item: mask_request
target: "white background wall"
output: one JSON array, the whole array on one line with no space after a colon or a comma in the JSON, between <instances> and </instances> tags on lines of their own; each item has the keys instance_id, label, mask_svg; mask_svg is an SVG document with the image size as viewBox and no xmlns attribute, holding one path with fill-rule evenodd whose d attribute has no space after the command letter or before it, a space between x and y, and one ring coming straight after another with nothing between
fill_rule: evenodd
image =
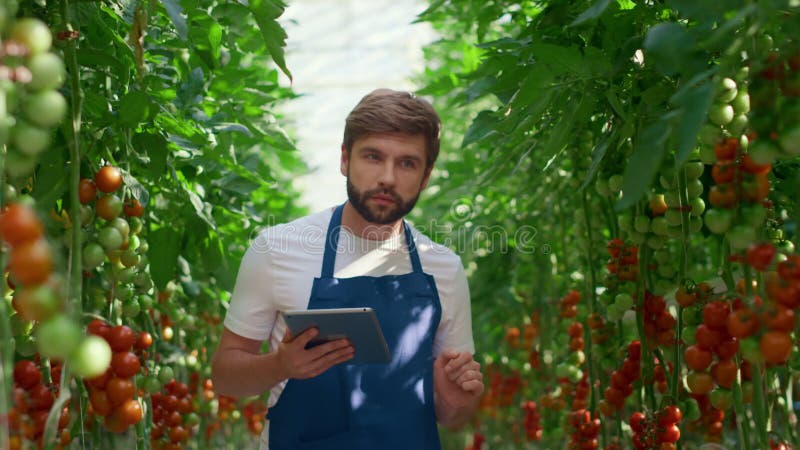
<instances>
[{"instance_id":1,"label":"white background wall","mask_svg":"<svg viewBox=\"0 0 800 450\"><path fill-rule=\"evenodd\" d=\"M339 156L345 117L365 93L379 87L415 90L408 77L423 70L422 47L436 38L428 24L411 24L418 14L425 9L427 2L412 0L290 0L286 12L280 20L287 32L287 65L293 76L293 90L305 96L289 102L285 111L295 122L294 134L298 147L311 169L311 174L297 179L297 186L303 194L301 202L309 206L312 213L346 200L345 178L339 173Z\"/></svg>"}]
</instances>

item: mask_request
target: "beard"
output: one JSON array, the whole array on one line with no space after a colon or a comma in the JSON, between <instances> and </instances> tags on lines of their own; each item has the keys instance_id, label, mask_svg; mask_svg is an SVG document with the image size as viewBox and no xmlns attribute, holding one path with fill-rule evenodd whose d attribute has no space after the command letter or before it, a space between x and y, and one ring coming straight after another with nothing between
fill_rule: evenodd
<instances>
[{"instance_id":1,"label":"beard","mask_svg":"<svg viewBox=\"0 0 800 450\"><path fill-rule=\"evenodd\" d=\"M351 182L348 173L347 182L347 188L348 200L358 213L366 220L371 223L382 225L394 223L402 218L412 210L416 203L420 194L420 191L412 198L405 202L396 192L382 188L377 188L363 192L358 190ZM394 205L375 205L371 206L367 204L368 200L375 195L379 195L391 197L394 202Z\"/></svg>"}]
</instances>

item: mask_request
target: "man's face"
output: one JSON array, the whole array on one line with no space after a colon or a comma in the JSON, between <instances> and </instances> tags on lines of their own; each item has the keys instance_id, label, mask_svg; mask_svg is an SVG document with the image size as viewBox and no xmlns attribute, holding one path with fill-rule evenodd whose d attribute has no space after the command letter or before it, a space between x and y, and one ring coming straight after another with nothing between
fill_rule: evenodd
<instances>
[{"instance_id":1,"label":"man's face","mask_svg":"<svg viewBox=\"0 0 800 450\"><path fill-rule=\"evenodd\" d=\"M347 190L349 201L359 214L369 222L382 225L393 223L405 216L414 206L422 189L426 187L431 171L426 169L425 141L423 135L408 135L393 133L369 135L354 142L349 157L346 149L342 146L341 167L342 174L347 177Z\"/></svg>"}]
</instances>

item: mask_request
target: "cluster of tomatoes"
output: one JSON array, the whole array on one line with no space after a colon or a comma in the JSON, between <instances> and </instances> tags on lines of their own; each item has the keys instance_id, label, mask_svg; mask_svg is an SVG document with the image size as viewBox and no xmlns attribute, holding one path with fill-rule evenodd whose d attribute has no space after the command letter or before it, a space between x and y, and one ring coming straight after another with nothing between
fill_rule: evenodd
<instances>
[{"instance_id":1,"label":"cluster of tomatoes","mask_svg":"<svg viewBox=\"0 0 800 450\"><path fill-rule=\"evenodd\" d=\"M577 315L577 306L581 300L581 295L579 291L575 290L570 290L567 294L560 299L560 307L559 316L562 318L575 318Z\"/></svg>"},{"instance_id":2,"label":"cluster of tomatoes","mask_svg":"<svg viewBox=\"0 0 800 450\"><path fill-rule=\"evenodd\" d=\"M607 248L610 258L607 263L606 267L609 273L616 275L619 280L626 281L637 281L639 269L638 266L639 261L638 254L638 247L625 245L623 239L615 238L608 243Z\"/></svg>"},{"instance_id":3,"label":"cluster of tomatoes","mask_svg":"<svg viewBox=\"0 0 800 450\"><path fill-rule=\"evenodd\" d=\"M62 121L67 111L67 102L58 90L63 83L65 76L63 60L56 54L50 51L52 44L52 35L46 23L34 18L23 18L16 21L12 26L7 40L3 42L1 53L0 79L14 83L4 83L3 89L8 97L15 100L5 102L0 118L3 122L2 145L8 144L8 151L5 155L5 170L12 180L23 180L31 175L37 166L40 155L50 147L52 136L52 129ZM14 120L7 120L5 114L15 114Z\"/></svg>"},{"instance_id":4,"label":"cluster of tomatoes","mask_svg":"<svg viewBox=\"0 0 800 450\"><path fill-rule=\"evenodd\" d=\"M47 284L53 271L53 253L44 235L44 227L33 208L23 203L12 203L3 208L0 218L0 236L11 249L7 270L10 276L9 283L14 290L13 307L24 319L31 321L46 320L60 310L61 306L55 298L53 288Z\"/></svg>"},{"instance_id":5,"label":"cluster of tomatoes","mask_svg":"<svg viewBox=\"0 0 800 450\"><path fill-rule=\"evenodd\" d=\"M41 369L34 360L23 359L15 363L13 370L13 406L8 413L8 428L10 432L7 450L20 450L24 448L30 448L28 443L32 443L39 449L44 448L43 436L47 419L56 397L60 380L61 366L57 364L51 364L51 384L46 384L43 379ZM59 416L56 449L66 448L72 440L68 427L70 420L69 407L64 405Z\"/></svg>"},{"instance_id":6,"label":"cluster of tomatoes","mask_svg":"<svg viewBox=\"0 0 800 450\"><path fill-rule=\"evenodd\" d=\"M722 410L717 408L712 404L709 395L698 395L692 394L691 396L695 401L698 407L698 416L697 420L688 423L688 430L704 434L704 439L708 442L721 442L724 429L724 420L727 414Z\"/></svg>"},{"instance_id":7,"label":"cluster of tomatoes","mask_svg":"<svg viewBox=\"0 0 800 450\"><path fill-rule=\"evenodd\" d=\"M152 345L152 337L147 332L137 333L129 327L124 325L111 326L101 319L95 319L87 325L87 332L105 340L113 352L109 368L96 377L85 379L84 382L89 391L89 397L92 414L102 418L105 428L115 433L123 433L142 419L143 415L142 405L137 397L133 377L139 373L142 366L140 359L132 350L143 351Z\"/></svg>"},{"instance_id":8,"label":"cluster of tomatoes","mask_svg":"<svg viewBox=\"0 0 800 450\"><path fill-rule=\"evenodd\" d=\"M150 432L150 441L153 449L162 450L180 450L189 439L193 427L199 423L199 417L194 412L193 401L189 386L173 379L164 384L162 392L151 393L151 401L153 409L153 426Z\"/></svg>"},{"instance_id":9,"label":"cluster of tomatoes","mask_svg":"<svg viewBox=\"0 0 800 450\"><path fill-rule=\"evenodd\" d=\"M645 291L644 296L643 319L644 317L644 332L647 339L648 348L654 348L656 344L667 347L675 344L675 326L678 322L669 312L664 298L653 294L649 291Z\"/></svg>"},{"instance_id":10,"label":"cluster of tomatoes","mask_svg":"<svg viewBox=\"0 0 800 450\"><path fill-rule=\"evenodd\" d=\"M543 431L541 420L541 415L538 410L536 402L532 400L523 402L522 407L524 414L523 423L525 430L526 439L529 441L540 441L542 437Z\"/></svg>"},{"instance_id":11,"label":"cluster of tomatoes","mask_svg":"<svg viewBox=\"0 0 800 450\"><path fill-rule=\"evenodd\" d=\"M568 422L571 429L570 440L566 449L573 450L590 450L599 448L598 436L601 429L601 422L598 416L593 418L590 411L586 409L572 411L568 416Z\"/></svg>"},{"instance_id":12,"label":"cluster of tomatoes","mask_svg":"<svg viewBox=\"0 0 800 450\"><path fill-rule=\"evenodd\" d=\"M255 436L260 436L263 430L265 421L265 416L267 409L265 405L258 399L249 401L243 408L242 412L249 432Z\"/></svg>"},{"instance_id":13,"label":"cluster of tomatoes","mask_svg":"<svg viewBox=\"0 0 800 450\"><path fill-rule=\"evenodd\" d=\"M612 371L610 379L611 385L604 390L604 399L599 403L598 408L603 415L609 416L622 410L626 399L632 394L634 389L633 383L640 378L641 358L641 341L635 340L628 345L627 351L627 355L619 370Z\"/></svg>"},{"instance_id":14,"label":"cluster of tomatoes","mask_svg":"<svg viewBox=\"0 0 800 450\"><path fill-rule=\"evenodd\" d=\"M634 412L629 419L629 424L633 433L632 442L634 449L639 450L668 450L677 448L675 443L680 439L681 432L678 425L681 421L683 417L682 411L675 405L668 405L651 417L647 417L643 412Z\"/></svg>"}]
</instances>

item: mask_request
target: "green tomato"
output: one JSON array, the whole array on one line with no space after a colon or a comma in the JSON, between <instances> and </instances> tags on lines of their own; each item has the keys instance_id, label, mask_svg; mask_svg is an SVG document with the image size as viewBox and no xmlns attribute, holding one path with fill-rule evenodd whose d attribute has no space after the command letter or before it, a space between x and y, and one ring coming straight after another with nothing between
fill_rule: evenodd
<instances>
[{"instance_id":1,"label":"green tomato","mask_svg":"<svg viewBox=\"0 0 800 450\"><path fill-rule=\"evenodd\" d=\"M23 18L16 21L12 27L9 36L11 40L18 41L26 46L30 55L36 55L44 53L50 50L52 43L52 35L47 25L39 19L33 18Z\"/></svg>"},{"instance_id":2,"label":"green tomato","mask_svg":"<svg viewBox=\"0 0 800 450\"><path fill-rule=\"evenodd\" d=\"M36 125L47 128L52 128L61 122L65 116L67 109L67 104L65 98L58 91L50 90L28 95L24 100L22 106L23 111L27 119Z\"/></svg>"},{"instance_id":3,"label":"green tomato","mask_svg":"<svg viewBox=\"0 0 800 450\"><path fill-rule=\"evenodd\" d=\"M84 269L93 269L101 265L105 261L106 257L105 252L99 244L91 242L84 247L82 253L82 257Z\"/></svg>"},{"instance_id":4,"label":"green tomato","mask_svg":"<svg viewBox=\"0 0 800 450\"><path fill-rule=\"evenodd\" d=\"M141 241L139 236L132 233L131 229L131 233L128 238L128 249L133 251L137 250L140 245Z\"/></svg>"},{"instance_id":5,"label":"green tomato","mask_svg":"<svg viewBox=\"0 0 800 450\"><path fill-rule=\"evenodd\" d=\"M690 215L696 217L701 216L705 210L705 203L702 198L698 196L690 200L690 204L691 208Z\"/></svg>"},{"instance_id":6,"label":"green tomato","mask_svg":"<svg viewBox=\"0 0 800 450\"><path fill-rule=\"evenodd\" d=\"M568 359L568 363L577 366L581 366L585 362L586 358L585 353L579 350L573 352L569 354Z\"/></svg>"},{"instance_id":7,"label":"green tomato","mask_svg":"<svg viewBox=\"0 0 800 450\"><path fill-rule=\"evenodd\" d=\"M655 252L653 256L656 262L660 264L664 264L669 262L672 261L672 256L671 252L667 249L664 249L659 251Z\"/></svg>"},{"instance_id":8,"label":"green tomato","mask_svg":"<svg viewBox=\"0 0 800 450\"><path fill-rule=\"evenodd\" d=\"M628 212L624 212L619 215L617 219L618 221L618 225L620 230L625 232L630 231L633 225L633 220L632 215Z\"/></svg>"},{"instance_id":9,"label":"green tomato","mask_svg":"<svg viewBox=\"0 0 800 450\"><path fill-rule=\"evenodd\" d=\"M141 232L143 225L141 218L133 216L128 219L132 235L137 235Z\"/></svg>"},{"instance_id":10,"label":"green tomato","mask_svg":"<svg viewBox=\"0 0 800 450\"><path fill-rule=\"evenodd\" d=\"M682 401L680 408L683 413L683 418L685 422L691 422L696 420L700 418L702 413L698 403L694 398L689 397Z\"/></svg>"},{"instance_id":11,"label":"green tomato","mask_svg":"<svg viewBox=\"0 0 800 450\"><path fill-rule=\"evenodd\" d=\"M143 383L143 387L146 392L151 394L161 391L162 385L158 378L154 376L147 376Z\"/></svg>"},{"instance_id":12,"label":"green tomato","mask_svg":"<svg viewBox=\"0 0 800 450\"><path fill-rule=\"evenodd\" d=\"M616 308L625 311L629 309L633 306L634 301L631 295L627 293L620 293L615 296L614 303Z\"/></svg>"},{"instance_id":13,"label":"green tomato","mask_svg":"<svg viewBox=\"0 0 800 450\"><path fill-rule=\"evenodd\" d=\"M608 180L603 179L598 177L595 183L595 189L598 194L604 197L607 197L611 195L611 192L609 186Z\"/></svg>"},{"instance_id":14,"label":"green tomato","mask_svg":"<svg viewBox=\"0 0 800 450\"><path fill-rule=\"evenodd\" d=\"M667 295L669 293L674 290L674 286L672 281L664 279L659 279L655 282L654 291L655 294L661 296Z\"/></svg>"},{"instance_id":15,"label":"green tomato","mask_svg":"<svg viewBox=\"0 0 800 450\"><path fill-rule=\"evenodd\" d=\"M656 235L651 235L647 237L646 243L652 250L657 250L663 247L665 243L665 239L663 237Z\"/></svg>"},{"instance_id":16,"label":"green tomato","mask_svg":"<svg viewBox=\"0 0 800 450\"><path fill-rule=\"evenodd\" d=\"M611 192L615 194L622 190L624 179L622 175L616 174L610 177L608 181L609 188Z\"/></svg>"},{"instance_id":17,"label":"green tomato","mask_svg":"<svg viewBox=\"0 0 800 450\"><path fill-rule=\"evenodd\" d=\"M669 209L665 212L664 217L667 223L671 227L680 227L682 223L682 213L678 210L673 209Z\"/></svg>"},{"instance_id":18,"label":"green tomato","mask_svg":"<svg viewBox=\"0 0 800 450\"><path fill-rule=\"evenodd\" d=\"M697 161L690 161L685 164L685 169L686 177L690 180L695 180L701 177L704 172L705 166L703 162Z\"/></svg>"},{"instance_id":19,"label":"green tomato","mask_svg":"<svg viewBox=\"0 0 800 450\"><path fill-rule=\"evenodd\" d=\"M64 64L60 57L53 53L42 53L31 57L28 61L27 65L32 77L26 87L30 90L36 91L53 90L61 87L65 78L65 69Z\"/></svg>"},{"instance_id":20,"label":"green tomato","mask_svg":"<svg viewBox=\"0 0 800 450\"><path fill-rule=\"evenodd\" d=\"M726 235L731 245L732 249L737 250L746 250L750 245L756 241L756 231L751 226L745 225L737 225L728 231Z\"/></svg>"},{"instance_id":21,"label":"green tomato","mask_svg":"<svg viewBox=\"0 0 800 450\"><path fill-rule=\"evenodd\" d=\"M719 126L711 125L713 124L705 123L701 129L699 135L701 143L707 148L711 148L713 153L713 148L716 143L723 137L722 132ZM708 164L713 164L713 160L711 163L705 163Z\"/></svg>"},{"instance_id":22,"label":"green tomato","mask_svg":"<svg viewBox=\"0 0 800 450\"><path fill-rule=\"evenodd\" d=\"M740 340L740 351L744 359L751 363L756 364L760 363L763 359L761 353L759 341L753 337L749 337L744 339Z\"/></svg>"},{"instance_id":23,"label":"green tomato","mask_svg":"<svg viewBox=\"0 0 800 450\"><path fill-rule=\"evenodd\" d=\"M703 224L703 219L699 217L694 216L690 216L689 221L689 225L690 233L698 233L702 230Z\"/></svg>"},{"instance_id":24,"label":"green tomato","mask_svg":"<svg viewBox=\"0 0 800 450\"><path fill-rule=\"evenodd\" d=\"M719 208L710 209L705 212L704 219L705 225L712 233L719 234L724 234L730 229L733 217L731 211Z\"/></svg>"},{"instance_id":25,"label":"green tomato","mask_svg":"<svg viewBox=\"0 0 800 450\"><path fill-rule=\"evenodd\" d=\"M712 405L717 409L724 411L730 409L733 403L733 397L732 393L729 389L725 389L720 387L715 387L709 394L709 398Z\"/></svg>"},{"instance_id":26,"label":"green tomato","mask_svg":"<svg viewBox=\"0 0 800 450\"><path fill-rule=\"evenodd\" d=\"M11 141L15 149L24 155L31 157L35 157L41 154L51 144L51 130L42 128L30 124L24 121L20 121L12 128Z\"/></svg>"},{"instance_id":27,"label":"green tomato","mask_svg":"<svg viewBox=\"0 0 800 450\"><path fill-rule=\"evenodd\" d=\"M646 235L633 230L632 229L629 233L628 239L635 245L640 245L644 243L646 239Z\"/></svg>"},{"instance_id":28,"label":"green tomato","mask_svg":"<svg viewBox=\"0 0 800 450\"><path fill-rule=\"evenodd\" d=\"M130 299L123 302L122 307L123 315L128 318L134 318L138 316L141 311L141 307L139 301L135 299Z\"/></svg>"},{"instance_id":29,"label":"green tomato","mask_svg":"<svg viewBox=\"0 0 800 450\"><path fill-rule=\"evenodd\" d=\"M734 100L738 93L737 84L733 79L729 78L722 79L717 87L716 101L723 103L728 103Z\"/></svg>"},{"instance_id":30,"label":"green tomato","mask_svg":"<svg viewBox=\"0 0 800 450\"><path fill-rule=\"evenodd\" d=\"M109 223L109 225L117 229L123 237L123 241L127 240L130 234L130 228L128 222L124 218L120 217L114 217Z\"/></svg>"},{"instance_id":31,"label":"green tomato","mask_svg":"<svg viewBox=\"0 0 800 450\"><path fill-rule=\"evenodd\" d=\"M135 293L133 287L125 284L122 284L117 286L115 293L116 298L123 302L128 300L132 298Z\"/></svg>"},{"instance_id":32,"label":"green tomato","mask_svg":"<svg viewBox=\"0 0 800 450\"><path fill-rule=\"evenodd\" d=\"M713 165L716 161L716 155L713 147L704 144L700 147L699 152L699 157L700 161L707 165Z\"/></svg>"},{"instance_id":33,"label":"green tomato","mask_svg":"<svg viewBox=\"0 0 800 450\"><path fill-rule=\"evenodd\" d=\"M748 113L750 110L750 97L748 93L744 90L740 90L732 101L731 104L734 110L735 114L740 115Z\"/></svg>"},{"instance_id":34,"label":"green tomato","mask_svg":"<svg viewBox=\"0 0 800 450\"><path fill-rule=\"evenodd\" d=\"M21 152L11 149L9 149L6 154L5 169L7 174L13 179L18 179L25 178L31 175L36 167L37 163L37 159L20 153Z\"/></svg>"},{"instance_id":35,"label":"green tomato","mask_svg":"<svg viewBox=\"0 0 800 450\"><path fill-rule=\"evenodd\" d=\"M137 266L141 260L141 256L134 251L130 247L122 253L120 257L120 260L123 265L128 268Z\"/></svg>"},{"instance_id":36,"label":"green tomato","mask_svg":"<svg viewBox=\"0 0 800 450\"><path fill-rule=\"evenodd\" d=\"M149 250L149 246L148 242L144 239L140 237L140 243L138 248L136 249L138 253L143 255L144 254Z\"/></svg>"},{"instance_id":37,"label":"green tomato","mask_svg":"<svg viewBox=\"0 0 800 450\"><path fill-rule=\"evenodd\" d=\"M41 355L48 358L53 358L61 360L65 360L78 346L81 340L82 334L80 327L65 315L60 315L50 319L39 326L36 333L38 349Z\"/></svg>"},{"instance_id":38,"label":"green tomato","mask_svg":"<svg viewBox=\"0 0 800 450\"><path fill-rule=\"evenodd\" d=\"M676 270L673 264L668 263L659 265L657 270L659 275L663 278L668 279L674 277Z\"/></svg>"},{"instance_id":39,"label":"green tomato","mask_svg":"<svg viewBox=\"0 0 800 450\"><path fill-rule=\"evenodd\" d=\"M681 340L686 346L694 345L696 341L695 332L694 327L684 327L681 331Z\"/></svg>"},{"instance_id":40,"label":"green tomato","mask_svg":"<svg viewBox=\"0 0 800 450\"><path fill-rule=\"evenodd\" d=\"M704 188L703 183L698 179L694 179L687 182L687 189L688 197L690 200L701 196L703 192Z\"/></svg>"},{"instance_id":41,"label":"green tomato","mask_svg":"<svg viewBox=\"0 0 800 450\"><path fill-rule=\"evenodd\" d=\"M635 218L634 223L634 229L639 233L647 233L650 229L650 218L645 215L640 215Z\"/></svg>"},{"instance_id":42,"label":"green tomato","mask_svg":"<svg viewBox=\"0 0 800 450\"><path fill-rule=\"evenodd\" d=\"M163 385L174 379L174 373L172 368L168 366L162 366L158 373L158 379Z\"/></svg>"},{"instance_id":43,"label":"green tomato","mask_svg":"<svg viewBox=\"0 0 800 450\"><path fill-rule=\"evenodd\" d=\"M757 228L762 226L765 222L767 217L767 210L760 204L753 204L745 206L741 207L741 212L746 224L753 228Z\"/></svg>"},{"instance_id":44,"label":"green tomato","mask_svg":"<svg viewBox=\"0 0 800 450\"><path fill-rule=\"evenodd\" d=\"M139 298L140 305L141 309L147 311L153 307L154 303L154 301L152 297L148 295L141 295Z\"/></svg>"},{"instance_id":45,"label":"green tomato","mask_svg":"<svg viewBox=\"0 0 800 450\"><path fill-rule=\"evenodd\" d=\"M795 126L783 132L778 138L778 144L785 153L791 156L800 156L800 126Z\"/></svg>"},{"instance_id":46,"label":"green tomato","mask_svg":"<svg viewBox=\"0 0 800 450\"><path fill-rule=\"evenodd\" d=\"M106 371L110 365L112 354L110 346L103 338L93 335L87 335L80 343L68 360L75 375L81 378L92 378L100 375Z\"/></svg>"},{"instance_id":47,"label":"green tomato","mask_svg":"<svg viewBox=\"0 0 800 450\"><path fill-rule=\"evenodd\" d=\"M650 224L651 231L658 236L666 236L667 234L668 223L665 217L661 216L653 218Z\"/></svg>"},{"instance_id":48,"label":"green tomato","mask_svg":"<svg viewBox=\"0 0 800 450\"><path fill-rule=\"evenodd\" d=\"M725 125L731 122L734 116L734 111L732 106L727 104L716 104L712 105L709 111L709 120L713 123L720 126Z\"/></svg>"},{"instance_id":49,"label":"green tomato","mask_svg":"<svg viewBox=\"0 0 800 450\"><path fill-rule=\"evenodd\" d=\"M746 130L748 123L748 118L746 114L735 115L732 121L726 127L733 136L738 136L742 134Z\"/></svg>"},{"instance_id":50,"label":"green tomato","mask_svg":"<svg viewBox=\"0 0 800 450\"><path fill-rule=\"evenodd\" d=\"M98 234L98 241L100 244L107 252L117 250L122 246L123 242L123 238L120 232L115 227L107 226L102 228Z\"/></svg>"}]
</instances>

